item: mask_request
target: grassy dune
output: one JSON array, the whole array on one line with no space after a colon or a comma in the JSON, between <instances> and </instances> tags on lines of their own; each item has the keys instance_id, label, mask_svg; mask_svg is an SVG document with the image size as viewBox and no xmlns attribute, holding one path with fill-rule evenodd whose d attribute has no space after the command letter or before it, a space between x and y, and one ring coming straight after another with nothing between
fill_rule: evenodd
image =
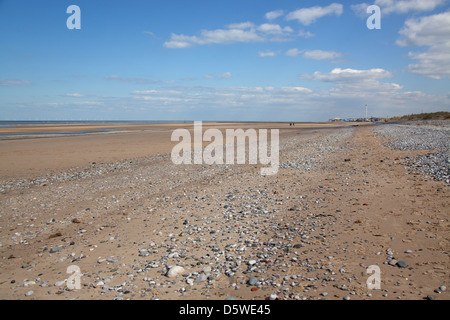
<instances>
[{"instance_id":1,"label":"grassy dune","mask_svg":"<svg viewBox=\"0 0 450 320\"><path fill-rule=\"evenodd\" d=\"M450 112L440 111L441 112L413 114L401 116L393 117L388 120L392 121L407 120L407 121L416 120L445 120L450 119Z\"/></svg>"}]
</instances>

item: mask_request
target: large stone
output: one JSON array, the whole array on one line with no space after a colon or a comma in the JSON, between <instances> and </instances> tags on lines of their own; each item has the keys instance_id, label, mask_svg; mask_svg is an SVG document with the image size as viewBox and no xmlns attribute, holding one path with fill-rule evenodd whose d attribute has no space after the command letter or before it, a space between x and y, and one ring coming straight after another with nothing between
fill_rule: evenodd
<instances>
[{"instance_id":1,"label":"large stone","mask_svg":"<svg viewBox=\"0 0 450 320\"><path fill-rule=\"evenodd\" d=\"M167 275L169 278L173 278L186 271L185 270L183 267L179 266L173 266L168 270Z\"/></svg>"}]
</instances>

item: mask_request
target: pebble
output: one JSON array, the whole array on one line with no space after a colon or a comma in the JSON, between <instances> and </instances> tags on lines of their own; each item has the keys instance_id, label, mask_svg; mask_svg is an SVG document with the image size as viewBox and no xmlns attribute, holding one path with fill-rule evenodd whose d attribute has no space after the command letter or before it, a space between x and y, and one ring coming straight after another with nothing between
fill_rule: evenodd
<instances>
[{"instance_id":1,"label":"pebble","mask_svg":"<svg viewBox=\"0 0 450 320\"><path fill-rule=\"evenodd\" d=\"M198 283L206 281L208 276L205 274L201 274L197 276L195 280L196 283Z\"/></svg>"},{"instance_id":2,"label":"pebble","mask_svg":"<svg viewBox=\"0 0 450 320\"><path fill-rule=\"evenodd\" d=\"M450 145L448 144L450 133L448 122L431 121L430 124L438 123L440 125L417 125L417 123L409 122L410 125L400 124L389 124L377 126L373 130L381 136L395 138L384 144L392 149L407 150L435 150L435 152L416 157L406 157L405 161L411 172L418 172L422 174L431 176L440 181L444 181L450 184L450 163L448 160L450 157Z\"/></svg>"},{"instance_id":3,"label":"pebble","mask_svg":"<svg viewBox=\"0 0 450 320\"><path fill-rule=\"evenodd\" d=\"M392 260L389 260L388 264L393 266L397 265L398 261L394 259L390 259Z\"/></svg>"},{"instance_id":4,"label":"pebble","mask_svg":"<svg viewBox=\"0 0 450 320\"><path fill-rule=\"evenodd\" d=\"M28 281L24 281L22 285L24 287L25 287L36 284L36 282L34 281L26 280ZM15 282L10 282L12 283L16 282L14 281Z\"/></svg>"},{"instance_id":5,"label":"pebble","mask_svg":"<svg viewBox=\"0 0 450 320\"><path fill-rule=\"evenodd\" d=\"M212 270L213 269L209 266L205 266L204 268L203 266L202 272L206 273L210 273Z\"/></svg>"},{"instance_id":6,"label":"pebble","mask_svg":"<svg viewBox=\"0 0 450 320\"><path fill-rule=\"evenodd\" d=\"M53 285L59 287L64 285L66 282L65 280L61 281L58 281Z\"/></svg>"},{"instance_id":7,"label":"pebble","mask_svg":"<svg viewBox=\"0 0 450 320\"><path fill-rule=\"evenodd\" d=\"M250 279L249 277L248 284L251 285L252 285L252 286L257 284L258 283L258 279L255 277L251 277Z\"/></svg>"},{"instance_id":8,"label":"pebble","mask_svg":"<svg viewBox=\"0 0 450 320\"><path fill-rule=\"evenodd\" d=\"M63 248L63 247L61 244L60 246L54 247L51 248L49 252L52 253L58 252L62 250Z\"/></svg>"},{"instance_id":9,"label":"pebble","mask_svg":"<svg viewBox=\"0 0 450 320\"><path fill-rule=\"evenodd\" d=\"M26 291L25 296L30 296L34 294L34 292L35 291L31 290L27 292Z\"/></svg>"},{"instance_id":10,"label":"pebble","mask_svg":"<svg viewBox=\"0 0 450 320\"><path fill-rule=\"evenodd\" d=\"M185 271L185 269L183 267L179 266L173 266L168 270L167 275L170 279L171 278L177 277L178 275L184 273Z\"/></svg>"},{"instance_id":11,"label":"pebble","mask_svg":"<svg viewBox=\"0 0 450 320\"><path fill-rule=\"evenodd\" d=\"M105 260L110 263L115 263L119 261L120 259L118 258L110 257Z\"/></svg>"},{"instance_id":12,"label":"pebble","mask_svg":"<svg viewBox=\"0 0 450 320\"><path fill-rule=\"evenodd\" d=\"M446 291L446 286L440 286L439 288L434 290L434 292L439 293L439 294L445 291Z\"/></svg>"},{"instance_id":13,"label":"pebble","mask_svg":"<svg viewBox=\"0 0 450 320\"><path fill-rule=\"evenodd\" d=\"M407 267L407 263L403 261L398 261L396 264L397 266L401 268L405 268Z\"/></svg>"}]
</instances>

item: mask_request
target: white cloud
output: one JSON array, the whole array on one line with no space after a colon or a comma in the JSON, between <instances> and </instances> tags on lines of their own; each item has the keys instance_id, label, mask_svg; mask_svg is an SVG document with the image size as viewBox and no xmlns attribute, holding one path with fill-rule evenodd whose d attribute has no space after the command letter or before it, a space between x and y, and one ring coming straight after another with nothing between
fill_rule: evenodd
<instances>
[{"instance_id":1,"label":"white cloud","mask_svg":"<svg viewBox=\"0 0 450 320\"><path fill-rule=\"evenodd\" d=\"M267 51L259 51L258 54L260 57L272 57L277 55L279 53L268 50L265 50Z\"/></svg>"},{"instance_id":2,"label":"white cloud","mask_svg":"<svg viewBox=\"0 0 450 320\"><path fill-rule=\"evenodd\" d=\"M310 96L309 104L316 103L333 112L333 108L336 108L335 112L336 116L340 116L359 117L364 116L363 107L365 104L369 104L369 115L380 116L403 114L420 110L424 108L429 111L436 111L444 106L448 106L450 101L448 97L427 94L420 91L409 91L403 92L403 86L397 83L383 82L382 79L391 78L393 75L390 71L378 68L364 70L336 68L327 73L317 72L310 74L302 74L298 77L334 84L331 88L313 92Z\"/></svg>"},{"instance_id":3,"label":"white cloud","mask_svg":"<svg viewBox=\"0 0 450 320\"><path fill-rule=\"evenodd\" d=\"M269 20L273 20L283 15L284 11L282 10L275 10L273 11L268 12L265 14L265 18Z\"/></svg>"},{"instance_id":4,"label":"white cloud","mask_svg":"<svg viewBox=\"0 0 450 320\"><path fill-rule=\"evenodd\" d=\"M286 32L289 33L293 32L293 30L291 27L287 26L283 28L280 25L276 24L272 24L266 23L259 26L258 26L257 30L265 33L272 34L282 34Z\"/></svg>"},{"instance_id":5,"label":"white cloud","mask_svg":"<svg viewBox=\"0 0 450 320\"><path fill-rule=\"evenodd\" d=\"M374 92L381 95L385 95L392 94L403 88L401 85L394 83L384 83L377 80L381 79L390 78L393 76L391 72L380 68L376 68L365 70L352 69L348 68L347 69L335 68L330 73L315 72L312 74L300 74L299 77L307 79L333 83L336 84L334 88L330 89L329 93L335 96L356 97L370 94Z\"/></svg>"},{"instance_id":6,"label":"white cloud","mask_svg":"<svg viewBox=\"0 0 450 320\"><path fill-rule=\"evenodd\" d=\"M155 34L153 32L149 31L144 31L143 33L152 36L150 37L155 37Z\"/></svg>"},{"instance_id":7,"label":"white cloud","mask_svg":"<svg viewBox=\"0 0 450 320\"><path fill-rule=\"evenodd\" d=\"M402 36L395 42L400 46L425 46L429 47L426 51L418 52L409 52L409 57L419 62L417 63L408 65L410 72L426 76L431 78L438 79L445 77L450 77L450 11L442 13L423 17L416 19L408 19L403 27L398 33Z\"/></svg>"},{"instance_id":8,"label":"white cloud","mask_svg":"<svg viewBox=\"0 0 450 320\"><path fill-rule=\"evenodd\" d=\"M374 69L362 70L337 68L328 72L316 72L302 77L320 81L325 81L332 85L321 89L310 89L308 85L302 86L255 86L247 87L161 86L154 90L140 90L139 86L126 97L105 97L92 101L78 101L67 103L52 102L44 104L31 103L23 106L22 110L40 107L51 116L57 108L79 112L81 109L94 117L108 119L111 115L124 116L125 109L127 119L153 119L158 117L170 120L185 119L198 120L202 119L264 121L294 121L320 121L335 117L361 117L365 115L365 104L369 104L369 116L398 115L422 110L426 112L437 111L450 105L450 95L439 96L417 91L403 92L401 84L380 82L384 78L392 77L391 72L383 69Z\"/></svg>"},{"instance_id":9,"label":"white cloud","mask_svg":"<svg viewBox=\"0 0 450 320\"><path fill-rule=\"evenodd\" d=\"M168 48L184 48L191 47L195 45L216 44L229 44L239 42L258 42L263 41L262 37L256 33L254 29L248 30L235 28L233 29L226 29L206 30L202 30L199 36L191 36L172 34L170 40L164 43L164 46Z\"/></svg>"},{"instance_id":10,"label":"white cloud","mask_svg":"<svg viewBox=\"0 0 450 320\"><path fill-rule=\"evenodd\" d=\"M333 87L327 90L321 91L319 100L323 103L326 101L333 104L345 102L351 105L360 105L364 103L368 103L379 108L384 108L392 114L392 105L393 101L398 102L398 107L407 105L406 100L411 106L413 101L418 95L412 96L400 91L404 88L400 84L394 83L385 83L378 80L392 77L392 73L386 70L380 68L376 68L365 70L335 68L329 73L314 72L313 74L301 74L299 77L312 80L333 83Z\"/></svg>"},{"instance_id":11,"label":"white cloud","mask_svg":"<svg viewBox=\"0 0 450 320\"><path fill-rule=\"evenodd\" d=\"M225 72L225 73L217 75L218 78L223 79L230 79L232 76L230 72Z\"/></svg>"},{"instance_id":12,"label":"white cloud","mask_svg":"<svg viewBox=\"0 0 450 320\"><path fill-rule=\"evenodd\" d=\"M342 56L342 54L338 52L333 51L315 50L305 50L304 54L303 52L303 57L308 59L321 60L330 60L338 58Z\"/></svg>"},{"instance_id":13,"label":"white cloud","mask_svg":"<svg viewBox=\"0 0 450 320\"><path fill-rule=\"evenodd\" d=\"M425 52L419 53L409 53L409 55L412 59L420 61L419 63L411 64L407 68L413 73L422 75L434 79L440 79L444 77L450 78L450 43L446 43L445 45L438 46L434 46Z\"/></svg>"},{"instance_id":14,"label":"white cloud","mask_svg":"<svg viewBox=\"0 0 450 320\"><path fill-rule=\"evenodd\" d=\"M153 96L139 96L134 98L137 100L140 100L157 102L161 102L165 104L176 102L182 102L186 101L186 99L180 98L165 97Z\"/></svg>"},{"instance_id":15,"label":"white cloud","mask_svg":"<svg viewBox=\"0 0 450 320\"><path fill-rule=\"evenodd\" d=\"M316 35L308 31L300 30L299 31L297 34L297 36L307 39L315 36Z\"/></svg>"},{"instance_id":16,"label":"white cloud","mask_svg":"<svg viewBox=\"0 0 450 320\"><path fill-rule=\"evenodd\" d=\"M303 57L308 59L321 60L328 60L333 59L340 55L337 53L332 51L314 50L305 50L307 51L303 52Z\"/></svg>"},{"instance_id":17,"label":"white cloud","mask_svg":"<svg viewBox=\"0 0 450 320\"><path fill-rule=\"evenodd\" d=\"M300 50L296 48L292 48L292 49L287 50L285 54L289 56L296 56L302 53L305 50Z\"/></svg>"},{"instance_id":18,"label":"white cloud","mask_svg":"<svg viewBox=\"0 0 450 320\"><path fill-rule=\"evenodd\" d=\"M327 73L315 72L312 74L300 74L299 77L308 79L313 80L317 80L325 82L341 83L352 84L373 84L378 83L377 79L389 78L392 77L392 73L386 70L379 68L375 68L367 70L361 70L346 68L348 69L334 68L331 72Z\"/></svg>"},{"instance_id":19,"label":"white cloud","mask_svg":"<svg viewBox=\"0 0 450 320\"><path fill-rule=\"evenodd\" d=\"M363 3L351 5L351 9L358 15L362 17L369 15L366 11L368 6L372 4L379 6L383 14L389 14L393 13L402 14L410 12L425 12L434 10L437 7L445 3L446 0L385 0L375 0L374 3L369 4Z\"/></svg>"},{"instance_id":20,"label":"white cloud","mask_svg":"<svg viewBox=\"0 0 450 320\"><path fill-rule=\"evenodd\" d=\"M399 32L404 38L397 40L397 44L401 46L431 46L436 44L450 41L449 39L450 31L450 11L448 12L422 17L418 19L407 19L404 26Z\"/></svg>"},{"instance_id":21,"label":"white cloud","mask_svg":"<svg viewBox=\"0 0 450 320\"><path fill-rule=\"evenodd\" d=\"M158 93L158 91L156 90L136 90L131 93L133 94L145 94L143 95L148 94Z\"/></svg>"},{"instance_id":22,"label":"white cloud","mask_svg":"<svg viewBox=\"0 0 450 320\"><path fill-rule=\"evenodd\" d=\"M85 96L84 94L76 93L69 93L65 94L65 96L70 97L85 97Z\"/></svg>"},{"instance_id":23,"label":"white cloud","mask_svg":"<svg viewBox=\"0 0 450 320\"><path fill-rule=\"evenodd\" d=\"M350 7L356 15L362 18L366 17L370 14L368 12L367 14L367 9L370 5L366 3L361 3L357 4L352 4Z\"/></svg>"},{"instance_id":24,"label":"white cloud","mask_svg":"<svg viewBox=\"0 0 450 320\"><path fill-rule=\"evenodd\" d=\"M201 40L197 43L202 44L232 43L237 42L251 42L262 41L262 38L252 30L247 31L240 29L231 29L227 30L221 29L215 30L203 30Z\"/></svg>"},{"instance_id":25,"label":"white cloud","mask_svg":"<svg viewBox=\"0 0 450 320\"><path fill-rule=\"evenodd\" d=\"M281 87L280 91L286 93L312 93L313 91L311 89L303 87Z\"/></svg>"},{"instance_id":26,"label":"white cloud","mask_svg":"<svg viewBox=\"0 0 450 320\"><path fill-rule=\"evenodd\" d=\"M134 95L124 103L137 109L142 108L148 112L155 110L171 111L197 117L221 119L240 119L253 120L262 115L264 120L280 120L287 121L296 117L310 121L325 120L334 116L347 117L361 117L365 115L363 106L369 103L369 115L378 116L395 115L422 109L426 112L436 110L449 104L449 97L430 95L420 91L411 91L403 92L403 88L400 84L380 82L382 79L393 77L390 71L375 68L366 70L346 69L337 68L327 73L317 72L302 76L313 80L324 81L332 84L331 88L313 90L303 86L279 86L228 87L177 86L176 88L162 88L156 93Z\"/></svg>"},{"instance_id":27,"label":"white cloud","mask_svg":"<svg viewBox=\"0 0 450 320\"><path fill-rule=\"evenodd\" d=\"M232 29L246 29L254 27L254 24L251 22L244 22L242 23L235 23L227 25L227 28Z\"/></svg>"},{"instance_id":28,"label":"white cloud","mask_svg":"<svg viewBox=\"0 0 450 320\"><path fill-rule=\"evenodd\" d=\"M170 40L165 42L164 45L167 48L188 48L196 45L217 44L249 43L254 42L277 41L283 41L292 40L295 35L293 35L293 30L290 26L282 27L277 24L266 23L256 26L250 22L245 22L243 23L236 23L227 25L225 29L205 30L201 30L199 36L189 36L181 34L171 34Z\"/></svg>"},{"instance_id":29,"label":"white cloud","mask_svg":"<svg viewBox=\"0 0 450 320\"><path fill-rule=\"evenodd\" d=\"M19 86L30 85L31 83L31 82L26 80L10 79L0 79L0 86Z\"/></svg>"},{"instance_id":30,"label":"white cloud","mask_svg":"<svg viewBox=\"0 0 450 320\"><path fill-rule=\"evenodd\" d=\"M81 107L85 107L104 106L106 102L102 101L75 101L77 102L64 103L56 102L40 103L36 103L33 105L40 107L53 107L57 108L68 107L77 106Z\"/></svg>"},{"instance_id":31,"label":"white cloud","mask_svg":"<svg viewBox=\"0 0 450 320\"><path fill-rule=\"evenodd\" d=\"M333 15L340 16L343 12L343 5L338 3L333 3L328 6L324 7L317 6L306 8L299 9L289 13L286 17L287 20L299 20L297 21L304 25L309 25L313 23L318 19L323 17L327 15Z\"/></svg>"},{"instance_id":32,"label":"white cloud","mask_svg":"<svg viewBox=\"0 0 450 320\"><path fill-rule=\"evenodd\" d=\"M188 108L200 107L217 108L225 110L229 110L230 107L243 106L254 108L258 106L274 106L280 103L292 105L298 105L299 101L311 94L313 90L303 87L276 87L268 86L266 87L228 87L224 88L202 87L178 87L177 90L162 90L155 94L144 94L134 95L133 99L143 102L152 103L152 106L164 105L166 106L172 103L174 107L181 104ZM136 93L137 91L132 92L132 94Z\"/></svg>"},{"instance_id":33,"label":"white cloud","mask_svg":"<svg viewBox=\"0 0 450 320\"><path fill-rule=\"evenodd\" d=\"M170 41L166 41L164 44L165 47L175 49L183 48L187 48L192 46L198 41L197 37L191 36L179 35L171 33Z\"/></svg>"},{"instance_id":34,"label":"white cloud","mask_svg":"<svg viewBox=\"0 0 450 320\"><path fill-rule=\"evenodd\" d=\"M232 75L230 72L226 72L224 73L215 75L211 74L205 74L203 77L203 78L208 79L216 79L214 78L221 79L229 79L233 76Z\"/></svg>"},{"instance_id":35,"label":"white cloud","mask_svg":"<svg viewBox=\"0 0 450 320\"><path fill-rule=\"evenodd\" d=\"M434 10L436 7L445 3L445 0L404 0L400 1L396 0L376 0L374 4L380 6L382 13L386 14L393 13L406 13L411 11L415 11L422 12Z\"/></svg>"},{"instance_id":36,"label":"white cloud","mask_svg":"<svg viewBox=\"0 0 450 320\"><path fill-rule=\"evenodd\" d=\"M107 80L111 80L125 82L141 84L156 83L160 82L157 80L150 79L144 78L131 78L121 77L117 75L114 75L105 77Z\"/></svg>"},{"instance_id":37,"label":"white cloud","mask_svg":"<svg viewBox=\"0 0 450 320\"><path fill-rule=\"evenodd\" d=\"M315 50L300 50L296 48L294 48L286 51L286 55L291 56L296 56L301 54L304 58L308 59L321 60L332 60L342 56L342 54L338 52L333 51Z\"/></svg>"},{"instance_id":38,"label":"white cloud","mask_svg":"<svg viewBox=\"0 0 450 320\"><path fill-rule=\"evenodd\" d=\"M81 101L79 102L74 102L70 103L70 104L82 106L101 106L105 105L105 102L101 101Z\"/></svg>"}]
</instances>

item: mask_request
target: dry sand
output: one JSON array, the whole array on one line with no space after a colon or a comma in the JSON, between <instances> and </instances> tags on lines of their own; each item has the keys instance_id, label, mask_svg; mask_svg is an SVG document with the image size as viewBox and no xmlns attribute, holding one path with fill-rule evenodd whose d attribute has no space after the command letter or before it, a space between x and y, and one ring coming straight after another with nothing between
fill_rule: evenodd
<instances>
[{"instance_id":1,"label":"dry sand","mask_svg":"<svg viewBox=\"0 0 450 320\"><path fill-rule=\"evenodd\" d=\"M421 175L409 174L402 163L402 158L426 152L390 150L382 145L385 140L373 133L370 126L361 126L351 129L328 124L299 124L248 124L204 124L204 128L280 128L280 170L275 176L260 176L261 165L173 165L169 155L174 143L169 141L173 129L186 125L160 125L119 128L127 132L6 140L0 141L0 299L174 299L265 299L272 295L280 299L424 299L429 295L436 299L449 299L449 291L435 292L438 288L449 284L449 185ZM375 264L381 269L381 290L368 290L366 268ZM65 272L71 264L81 269L81 289L69 290L64 280L71 276ZM184 267L184 272L173 279L166 276L167 268L175 265ZM407 263L405 268L388 264L390 258Z\"/></svg>"}]
</instances>

